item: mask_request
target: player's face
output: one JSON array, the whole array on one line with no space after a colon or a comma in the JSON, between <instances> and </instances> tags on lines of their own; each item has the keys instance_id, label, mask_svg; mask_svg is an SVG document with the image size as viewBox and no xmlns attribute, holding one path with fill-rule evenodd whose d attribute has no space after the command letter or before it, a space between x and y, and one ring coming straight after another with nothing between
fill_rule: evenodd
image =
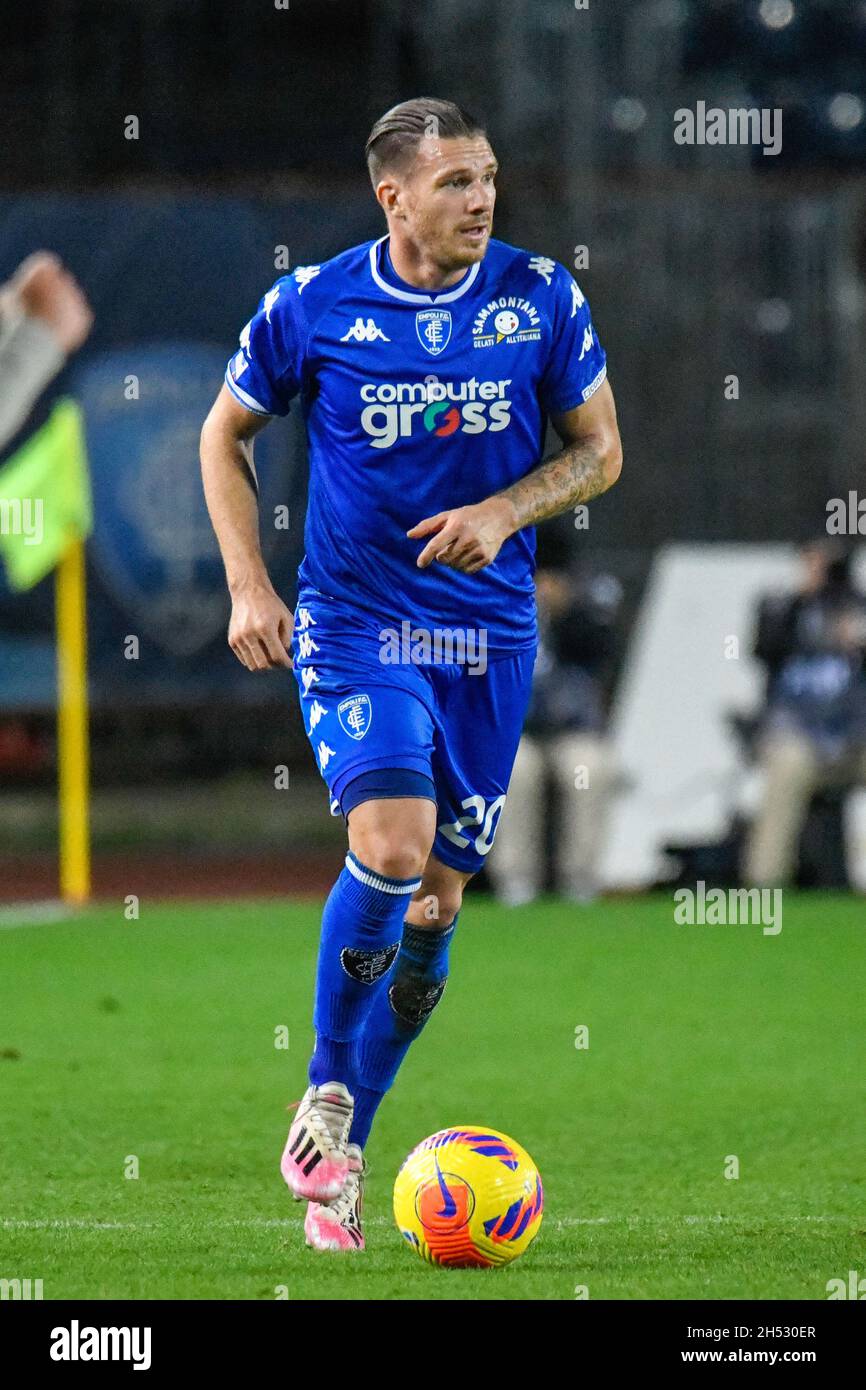
<instances>
[{"instance_id":1,"label":"player's face","mask_svg":"<svg viewBox=\"0 0 866 1390\"><path fill-rule=\"evenodd\" d=\"M490 237L496 193L495 186L497 164L487 138L480 137L420 140L415 161L401 185L398 199L405 234L437 264L448 269L470 266L484 257Z\"/></svg>"}]
</instances>

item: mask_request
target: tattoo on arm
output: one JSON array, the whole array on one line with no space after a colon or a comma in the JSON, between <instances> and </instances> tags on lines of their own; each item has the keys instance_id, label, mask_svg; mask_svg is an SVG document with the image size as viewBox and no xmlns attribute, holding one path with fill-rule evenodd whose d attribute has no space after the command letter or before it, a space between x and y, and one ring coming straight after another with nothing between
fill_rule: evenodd
<instances>
[{"instance_id":1,"label":"tattoo on arm","mask_svg":"<svg viewBox=\"0 0 866 1390\"><path fill-rule=\"evenodd\" d=\"M534 524L557 515L604 492L608 487L604 452L599 450L596 440L587 439L565 445L562 450L499 494L511 502L515 511L518 529Z\"/></svg>"}]
</instances>

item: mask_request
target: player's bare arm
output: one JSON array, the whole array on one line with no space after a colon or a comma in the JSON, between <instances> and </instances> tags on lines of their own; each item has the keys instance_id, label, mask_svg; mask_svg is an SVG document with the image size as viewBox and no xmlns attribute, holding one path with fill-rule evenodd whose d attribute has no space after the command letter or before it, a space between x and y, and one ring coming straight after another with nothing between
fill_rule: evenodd
<instances>
[{"instance_id":1,"label":"player's bare arm","mask_svg":"<svg viewBox=\"0 0 866 1390\"><path fill-rule=\"evenodd\" d=\"M514 522L509 533L555 516L604 493L619 479L622 463L622 452L613 395L609 382L605 381L587 403L552 418L553 426L563 443L563 449L499 495L513 506Z\"/></svg>"},{"instance_id":2,"label":"player's bare arm","mask_svg":"<svg viewBox=\"0 0 866 1390\"><path fill-rule=\"evenodd\" d=\"M606 380L588 402L551 419L563 443L563 449L511 486L480 503L442 512L420 522L407 533L412 540L432 536L416 562L423 569L434 561L467 573L475 573L493 561L507 538L521 528L546 520L604 493L619 479L622 462L622 451L612 390Z\"/></svg>"},{"instance_id":3,"label":"player's bare arm","mask_svg":"<svg viewBox=\"0 0 866 1390\"><path fill-rule=\"evenodd\" d=\"M261 552L257 487L253 455L253 439L269 420L242 407L223 386L202 428L200 446L203 483L210 518L219 543L233 606L227 641L237 657L251 672L292 666L288 651L294 616L273 589Z\"/></svg>"}]
</instances>

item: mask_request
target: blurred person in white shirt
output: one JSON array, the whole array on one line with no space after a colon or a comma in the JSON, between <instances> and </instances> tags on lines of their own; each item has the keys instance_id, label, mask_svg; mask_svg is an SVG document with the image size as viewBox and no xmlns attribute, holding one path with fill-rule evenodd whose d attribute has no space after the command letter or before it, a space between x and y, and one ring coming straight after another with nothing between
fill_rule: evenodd
<instances>
[{"instance_id":1,"label":"blurred person in white shirt","mask_svg":"<svg viewBox=\"0 0 866 1390\"><path fill-rule=\"evenodd\" d=\"M555 891L572 901L590 902L598 893L598 868L608 824L610 807L619 779L612 749L605 733L606 696L618 648L616 622L622 594L618 581L608 574L587 574L574 579L563 566L541 566L536 575L539 628L539 649L534 676L532 698L488 868L497 898L507 905L517 906L535 899L545 887L549 816L555 817L551 826Z\"/></svg>"},{"instance_id":2,"label":"blurred person in white shirt","mask_svg":"<svg viewBox=\"0 0 866 1390\"><path fill-rule=\"evenodd\" d=\"M85 295L75 279L55 254L39 250L26 258L7 282L0 286L0 451L6 447L26 422L40 395L89 336L93 322L93 315Z\"/></svg>"}]
</instances>

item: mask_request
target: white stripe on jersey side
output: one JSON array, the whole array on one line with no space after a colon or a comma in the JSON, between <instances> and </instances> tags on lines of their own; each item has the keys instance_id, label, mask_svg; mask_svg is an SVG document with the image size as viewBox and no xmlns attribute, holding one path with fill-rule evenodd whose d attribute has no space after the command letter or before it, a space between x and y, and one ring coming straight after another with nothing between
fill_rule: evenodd
<instances>
[{"instance_id":1,"label":"white stripe on jersey side","mask_svg":"<svg viewBox=\"0 0 866 1390\"><path fill-rule=\"evenodd\" d=\"M360 882L366 885L394 895L408 895L414 893L421 885L421 878L405 885L398 885L371 872L362 870L354 861L348 853L344 864L350 873Z\"/></svg>"},{"instance_id":2,"label":"white stripe on jersey side","mask_svg":"<svg viewBox=\"0 0 866 1390\"><path fill-rule=\"evenodd\" d=\"M253 398L245 392L237 385L231 377L227 368L225 376L225 383L231 392L241 404L254 413L265 416L270 416L271 413L266 410Z\"/></svg>"},{"instance_id":3,"label":"white stripe on jersey side","mask_svg":"<svg viewBox=\"0 0 866 1390\"><path fill-rule=\"evenodd\" d=\"M396 288L388 284L379 273L376 262L377 252L380 245L387 239L387 235L373 244L370 249L370 268L373 279L380 288L391 296L407 302L438 306L443 303L452 302L462 296L471 286L479 273L480 263L476 262L455 290L445 294L430 295L421 292L413 293Z\"/></svg>"}]
</instances>

